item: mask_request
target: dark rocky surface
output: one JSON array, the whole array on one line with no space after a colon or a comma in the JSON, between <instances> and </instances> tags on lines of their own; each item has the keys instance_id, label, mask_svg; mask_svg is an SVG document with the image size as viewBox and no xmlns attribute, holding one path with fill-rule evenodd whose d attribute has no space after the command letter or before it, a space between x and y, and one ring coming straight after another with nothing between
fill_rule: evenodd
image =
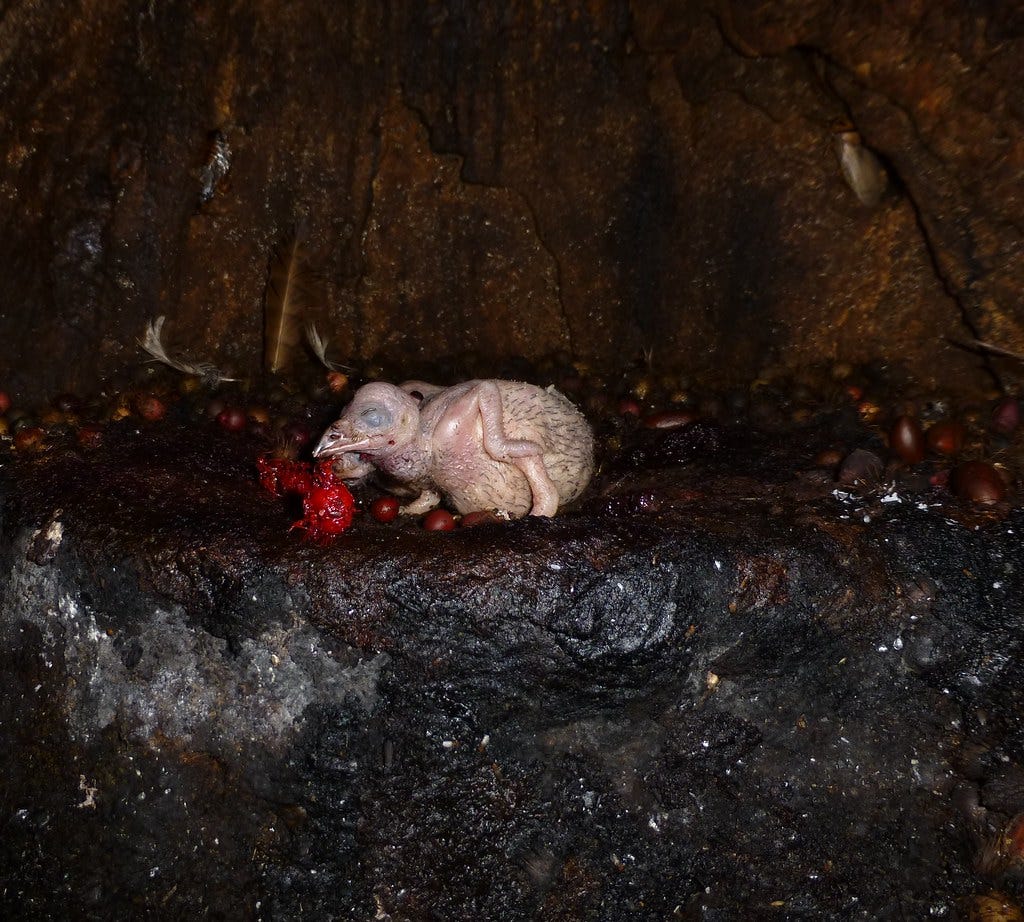
<instances>
[{"instance_id":1,"label":"dark rocky surface","mask_svg":"<svg viewBox=\"0 0 1024 922\"><path fill-rule=\"evenodd\" d=\"M258 443L179 416L148 427L131 418L107 426L102 447L89 451L56 441L48 452L7 459L2 476L0 643L0 907L5 918L522 919L912 919L966 917L989 890L1023 895L1012 821L1024 808L1020 643L1024 605L1020 544L1024 515L1011 505L968 506L926 482L847 493L810 460L841 433L878 448L842 411L785 433L700 422L677 430L629 430L582 502L554 520L522 520L432 534L407 521L383 526L366 515L330 547L311 546L288 528L296 512L258 489L253 469Z\"/></svg>"}]
</instances>

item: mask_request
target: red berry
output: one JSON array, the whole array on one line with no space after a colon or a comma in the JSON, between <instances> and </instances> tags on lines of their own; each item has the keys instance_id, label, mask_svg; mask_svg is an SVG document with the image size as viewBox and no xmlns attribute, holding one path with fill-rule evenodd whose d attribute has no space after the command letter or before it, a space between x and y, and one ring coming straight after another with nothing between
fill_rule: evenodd
<instances>
[{"instance_id":1,"label":"red berry","mask_svg":"<svg viewBox=\"0 0 1024 922\"><path fill-rule=\"evenodd\" d=\"M370 507L370 514L378 521L384 523L388 523L396 519L399 513L399 502L394 496L382 496L373 501Z\"/></svg>"},{"instance_id":2,"label":"red berry","mask_svg":"<svg viewBox=\"0 0 1024 922\"><path fill-rule=\"evenodd\" d=\"M337 490L332 487L314 487L306 495L301 507L306 511L306 520L315 522L316 528L334 534L342 532L348 527L348 523L352 520L351 512L345 507L344 501L339 499Z\"/></svg>"},{"instance_id":3,"label":"red berry","mask_svg":"<svg viewBox=\"0 0 1024 922\"><path fill-rule=\"evenodd\" d=\"M137 414L147 421L152 422L160 420L166 413L166 406L160 398L151 394L144 394L138 396L135 401L135 407Z\"/></svg>"},{"instance_id":4,"label":"red berry","mask_svg":"<svg viewBox=\"0 0 1024 922\"><path fill-rule=\"evenodd\" d=\"M308 539L316 543L325 544L350 526L355 513L355 502L349 490L333 473L331 461L322 462L314 466L308 463L264 456L255 459L261 486L277 497L289 492L301 494L303 502L303 518L293 523L293 528L304 530Z\"/></svg>"},{"instance_id":5,"label":"red berry","mask_svg":"<svg viewBox=\"0 0 1024 922\"><path fill-rule=\"evenodd\" d=\"M905 415L897 418L893 425L889 435L890 450L906 463L911 465L920 463L925 458L925 439L923 431L917 420L913 417Z\"/></svg>"},{"instance_id":6,"label":"red berry","mask_svg":"<svg viewBox=\"0 0 1024 922\"><path fill-rule=\"evenodd\" d=\"M313 487L312 477L306 464L301 462L293 462L287 467L281 470L279 474L280 487L283 492L304 495L310 492Z\"/></svg>"},{"instance_id":7,"label":"red berry","mask_svg":"<svg viewBox=\"0 0 1024 922\"><path fill-rule=\"evenodd\" d=\"M977 503L988 504L998 502L1005 498L1007 490L1004 482L997 469L984 461L969 461L957 467L953 475L953 481L956 494L960 497Z\"/></svg>"},{"instance_id":8,"label":"red berry","mask_svg":"<svg viewBox=\"0 0 1024 922\"><path fill-rule=\"evenodd\" d=\"M227 431L232 432L239 432L245 429L247 424L247 419L245 411L237 407L233 407L229 406L220 411L216 417L218 424Z\"/></svg>"},{"instance_id":9,"label":"red berry","mask_svg":"<svg viewBox=\"0 0 1024 922\"><path fill-rule=\"evenodd\" d=\"M261 454L256 460L256 465L259 481L262 488L276 496L279 496L281 492L279 480L279 459L272 458Z\"/></svg>"},{"instance_id":10,"label":"red berry","mask_svg":"<svg viewBox=\"0 0 1024 922\"><path fill-rule=\"evenodd\" d=\"M940 420L931 426L927 433L927 439L928 447L935 453L947 456L953 456L959 453L963 446L966 433L963 425L955 420Z\"/></svg>"},{"instance_id":11,"label":"red berry","mask_svg":"<svg viewBox=\"0 0 1024 922\"><path fill-rule=\"evenodd\" d=\"M425 530L434 531L449 531L454 529L455 525L454 517L447 510L441 509L435 509L426 515L422 521L422 525Z\"/></svg>"},{"instance_id":12,"label":"red berry","mask_svg":"<svg viewBox=\"0 0 1024 922\"><path fill-rule=\"evenodd\" d=\"M1013 398L1004 398L997 403L992 411L991 424L993 430L1003 435L1010 435L1019 427L1021 420L1020 406L1017 400Z\"/></svg>"},{"instance_id":13,"label":"red berry","mask_svg":"<svg viewBox=\"0 0 1024 922\"><path fill-rule=\"evenodd\" d=\"M6 414L11 406L11 399L8 393L4 391L0 391L0 415Z\"/></svg>"},{"instance_id":14,"label":"red berry","mask_svg":"<svg viewBox=\"0 0 1024 922\"><path fill-rule=\"evenodd\" d=\"M327 371L326 377L327 385L330 391L335 394L341 393L348 384L348 375L336 370Z\"/></svg>"},{"instance_id":15,"label":"red berry","mask_svg":"<svg viewBox=\"0 0 1024 922\"><path fill-rule=\"evenodd\" d=\"M82 448L90 450L96 449L102 444L103 438L103 429L97 426L87 425L79 428L76 435L78 443Z\"/></svg>"},{"instance_id":16,"label":"red berry","mask_svg":"<svg viewBox=\"0 0 1024 922\"><path fill-rule=\"evenodd\" d=\"M263 455L257 458L256 464L261 486L276 497L287 493L296 493L304 495L313 488L313 480L309 463L293 461Z\"/></svg>"},{"instance_id":17,"label":"red berry","mask_svg":"<svg viewBox=\"0 0 1024 922\"><path fill-rule=\"evenodd\" d=\"M303 502L304 518L295 524L305 529L309 538L314 541L324 542L341 533L352 524L355 508L354 499L344 484L338 483L331 486L314 486L304 497Z\"/></svg>"},{"instance_id":18,"label":"red berry","mask_svg":"<svg viewBox=\"0 0 1024 922\"><path fill-rule=\"evenodd\" d=\"M20 451L32 451L40 449L43 444L44 432L41 428L35 427L25 427L17 431L14 436L13 443L15 448Z\"/></svg>"}]
</instances>

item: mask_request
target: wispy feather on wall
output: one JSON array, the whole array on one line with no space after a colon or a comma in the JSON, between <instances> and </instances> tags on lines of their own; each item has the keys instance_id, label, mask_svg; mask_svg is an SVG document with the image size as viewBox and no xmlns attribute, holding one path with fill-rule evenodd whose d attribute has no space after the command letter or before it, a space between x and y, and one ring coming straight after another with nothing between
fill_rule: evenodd
<instances>
[{"instance_id":1,"label":"wispy feather on wall","mask_svg":"<svg viewBox=\"0 0 1024 922\"><path fill-rule=\"evenodd\" d=\"M335 371L340 370L351 371L351 368L328 359L326 353L330 341L322 337L313 323L308 323L305 328L306 338L311 350L319 362L329 371Z\"/></svg>"},{"instance_id":2,"label":"wispy feather on wall","mask_svg":"<svg viewBox=\"0 0 1024 922\"><path fill-rule=\"evenodd\" d=\"M143 337L140 341L140 346L151 356L151 360L160 362L184 374L198 376L207 386L213 386L221 382L234 381L239 379L229 377L212 364L207 362L194 362L178 357L172 357L167 351L162 340L165 316L159 316L146 326Z\"/></svg>"}]
</instances>

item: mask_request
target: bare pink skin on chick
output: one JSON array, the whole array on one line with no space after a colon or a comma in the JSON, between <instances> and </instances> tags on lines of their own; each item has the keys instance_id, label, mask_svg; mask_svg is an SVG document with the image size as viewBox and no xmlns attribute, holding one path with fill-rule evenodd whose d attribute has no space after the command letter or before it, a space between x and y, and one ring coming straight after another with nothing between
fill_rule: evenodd
<instances>
[{"instance_id":1,"label":"bare pink skin on chick","mask_svg":"<svg viewBox=\"0 0 1024 922\"><path fill-rule=\"evenodd\" d=\"M371 466L416 495L401 511L416 515L437 506L443 495L459 513L493 509L517 517L527 514L549 516L583 492L593 473L593 439L590 427L578 409L560 393L518 381L473 380L446 389L421 382L408 382L400 387L375 381L359 389L341 417L325 432L313 454L320 459L335 458L338 475L351 480L363 476Z\"/></svg>"}]
</instances>

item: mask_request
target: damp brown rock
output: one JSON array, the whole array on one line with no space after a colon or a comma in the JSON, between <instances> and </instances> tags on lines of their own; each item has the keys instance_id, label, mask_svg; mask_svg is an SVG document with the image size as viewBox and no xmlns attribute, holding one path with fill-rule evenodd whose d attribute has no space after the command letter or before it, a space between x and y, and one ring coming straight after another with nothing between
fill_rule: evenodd
<instances>
[{"instance_id":1,"label":"damp brown rock","mask_svg":"<svg viewBox=\"0 0 1024 922\"><path fill-rule=\"evenodd\" d=\"M115 0L84 22L73 7L31 11L8 24L20 53L5 110L13 151L0 170L16 201L3 220L10 241L9 301L35 313L30 324L18 309L0 315L0 357L5 389L13 394L79 392L136 360L138 333L152 316L174 316L181 353L210 359L251 380L262 362L261 318L274 246L299 217L307 226L308 265L326 287L312 315L341 362L417 364L469 349L484 357L539 356L562 349L595 364L626 368L646 352L651 369L744 384L759 365L775 360L793 371L832 355L836 367L893 355L920 380L989 386L982 360L947 343L962 338L963 311L981 334L1024 352L1024 330L1015 307L1024 269L1002 256L1018 244L1020 121L1004 88L1015 83L1019 55L1011 5L980 19L967 6L913 7L879 24L868 9L850 9L837 29L825 5L790 0L772 9L740 4L721 17L695 6L602 0L568 15L544 3L510 13L505 5L485 1L472 16L454 4L412 5L388 14L365 0L328 10L311 3L256 2L242 30L227 8L210 9L199 22L163 5L139 20L128 2ZM892 179L888 194L869 209L847 185L831 148L838 120ZM56 47L69 63L61 94L40 99L33 75L46 75ZM1010 360L992 359L1009 385L1020 372ZM60 181L49 181L60 149ZM304 127L283 137L281 125Z\"/></svg>"}]
</instances>

